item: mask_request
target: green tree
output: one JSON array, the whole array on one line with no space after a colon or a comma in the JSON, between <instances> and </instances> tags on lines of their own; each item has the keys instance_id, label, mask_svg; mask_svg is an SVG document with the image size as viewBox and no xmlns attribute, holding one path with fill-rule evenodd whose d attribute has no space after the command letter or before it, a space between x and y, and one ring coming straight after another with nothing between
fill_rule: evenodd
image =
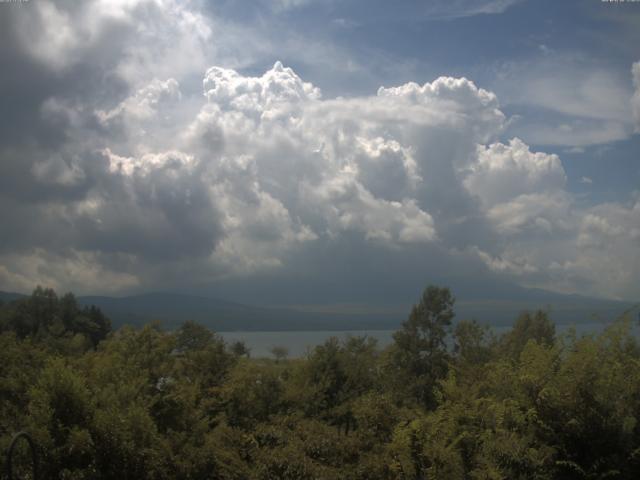
<instances>
[{"instance_id":1,"label":"green tree","mask_svg":"<svg viewBox=\"0 0 640 480\"><path fill-rule=\"evenodd\" d=\"M268 420L269 416L277 413L281 406L283 389L283 384L278 371L267 364L263 365L247 360L241 360L232 370L227 380L221 390L228 425L241 427L248 429L255 427L257 423Z\"/></svg>"},{"instance_id":2,"label":"green tree","mask_svg":"<svg viewBox=\"0 0 640 480\"><path fill-rule=\"evenodd\" d=\"M287 358L289 354L289 349L283 346L273 346L270 350L271 353L274 357L277 363Z\"/></svg>"},{"instance_id":3,"label":"green tree","mask_svg":"<svg viewBox=\"0 0 640 480\"><path fill-rule=\"evenodd\" d=\"M87 306L80 309L73 294L68 293L59 298L54 290L38 286L33 292L31 296L13 302L1 309L0 322L2 330L11 330L20 338L32 337L43 341L51 348L60 352L77 352L81 353L88 348L96 348L99 342L105 339L111 330L111 322L100 309L94 306Z\"/></svg>"},{"instance_id":4,"label":"green tree","mask_svg":"<svg viewBox=\"0 0 640 480\"><path fill-rule=\"evenodd\" d=\"M82 375L60 359L51 359L40 375L38 381L29 392L29 423L35 438L44 453L42 461L45 478L88 478L94 462L95 452L91 431L94 408L91 393Z\"/></svg>"},{"instance_id":5,"label":"green tree","mask_svg":"<svg viewBox=\"0 0 640 480\"><path fill-rule=\"evenodd\" d=\"M541 345L551 347L555 342L555 326L549 317L548 313L541 310L538 310L533 313L524 311L518 318L510 331L503 335L500 341L501 347L504 353L516 360L530 339Z\"/></svg>"},{"instance_id":6,"label":"green tree","mask_svg":"<svg viewBox=\"0 0 640 480\"><path fill-rule=\"evenodd\" d=\"M245 356L249 359L251 351L249 347L247 347L246 342L238 340L232 343L230 347L231 352L237 357L241 357Z\"/></svg>"},{"instance_id":7,"label":"green tree","mask_svg":"<svg viewBox=\"0 0 640 480\"><path fill-rule=\"evenodd\" d=\"M176 343L176 349L181 352L183 352L203 349L210 345L214 338L213 332L201 324L191 321L185 321L177 332Z\"/></svg>"},{"instance_id":8,"label":"green tree","mask_svg":"<svg viewBox=\"0 0 640 480\"><path fill-rule=\"evenodd\" d=\"M484 364L491 359L494 347L495 340L488 326L482 325L475 320L462 320L456 324L453 334L454 344L453 350L458 364L463 364L467 366L480 365Z\"/></svg>"},{"instance_id":9,"label":"green tree","mask_svg":"<svg viewBox=\"0 0 640 480\"><path fill-rule=\"evenodd\" d=\"M411 394L422 404L430 408L435 407L436 401L433 390L438 380L445 377L448 369L448 355L445 341L454 315L453 306L455 301L449 289L429 286L424 292L418 304L414 305L408 319L402 324L402 328L393 335L394 342L391 352L392 361L390 373L396 381L396 386L404 391L408 388Z\"/></svg>"}]
</instances>

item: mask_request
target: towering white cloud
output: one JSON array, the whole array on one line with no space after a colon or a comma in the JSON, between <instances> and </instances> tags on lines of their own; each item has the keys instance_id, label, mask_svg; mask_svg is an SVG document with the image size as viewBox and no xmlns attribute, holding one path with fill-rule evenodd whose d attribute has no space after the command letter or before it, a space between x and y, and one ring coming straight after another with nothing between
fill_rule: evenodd
<instances>
[{"instance_id":1,"label":"towering white cloud","mask_svg":"<svg viewBox=\"0 0 640 480\"><path fill-rule=\"evenodd\" d=\"M20 32L20 51L31 70L48 76L32 75L35 125L28 135L6 148L0 145L0 222L8 227L0 247L0 289L27 289L38 282L87 291L184 287L285 272L293 278L320 276L329 285L338 271L366 285L370 271L383 271L389 282L409 278L419 283L435 273L481 280L487 272L519 283L568 291L630 297L639 294L640 270L637 260L639 213L638 200L586 207L568 191L566 172L558 155L533 150L519 138L503 138L509 124L496 95L466 78L439 77L422 84L410 82L344 98L328 95L279 61L260 75L246 75L234 51L222 37L231 27L203 14L194 3L166 0L88 1L79 6L43 0L34 4L33 15L18 14L16 24L34 31L29 40ZM556 108L562 114L586 116L580 94ZM590 81L584 97L597 106L606 78ZM632 67L636 84L633 106L637 122L640 115L640 62ZM622 108L615 104L591 115L598 121L614 121ZM513 2L485 2L477 13L501 11ZM557 101L540 88L533 88L549 106Z\"/></svg>"},{"instance_id":2,"label":"towering white cloud","mask_svg":"<svg viewBox=\"0 0 640 480\"><path fill-rule=\"evenodd\" d=\"M469 168L468 173L463 182L466 187L472 194L477 195L486 207L490 208L498 204L507 202L521 195L541 193L553 193L563 189L566 181L566 176L558 155L539 152L532 153L528 146L518 138L513 138L508 145L496 143L487 146L479 145L477 152L477 159Z\"/></svg>"},{"instance_id":3,"label":"towering white cloud","mask_svg":"<svg viewBox=\"0 0 640 480\"><path fill-rule=\"evenodd\" d=\"M570 291L570 284L604 288L599 279L620 287L638 272L634 265L610 262L610 275L589 268L590 258L613 254L610 245L614 240L619 251L630 251L637 238L624 227L634 222L636 207L608 206L608 215L578 208L566 188L566 174L558 155L534 152L517 137L506 143L494 142L506 123L495 95L464 79L443 77L421 85L413 83L380 89L375 96L323 100L319 90L279 62L261 76L249 77L227 68L210 67L203 80L204 98L198 110L170 127L176 149L165 150L153 135L137 135L137 128L161 128L154 120L167 103L177 105L181 98L177 80L153 80L108 110L96 114L105 127L120 119L128 127L96 156L84 159L77 152L71 164L55 158L36 165L32 173L40 182L48 175L60 188L83 182L89 184L84 197L60 207L56 213L73 227L66 237L83 260L125 256L121 285L144 284L150 274L178 275L198 260L196 281L291 268L288 260L305 251L309 255L347 238L360 244L363 250L385 248L392 256L404 256L409 245L436 245L439 253L467 251L494 272L529 285L550 285ZM38 255L39 263L63 257ZM485 238L475 236L483 224ZM32 272L5 272L5 277ZM43 249L45 238L34 245Z\"/></svg>"},{"instance_id":4,"label":"towering white cloud","mask_svg":"<svg viewBox=\"0 0 640 480\"><path fill-rule=\"evenodd\" d=\"M476 161L463 173L463 183L469 192L479 199L487 217L501 234L513 234L533 229L548 232L563 225L570 202L568 194L564 191L566 176L558 155L532 151L519 138L513 138L508 145L497 143L486 146L478 145Z\"/></svg>"},{"instance_id":5,"label":"towering white cloud","mask_svg":"<svg viewBox=\"0 0 640 480\"><path fill-rule=\"evenodd\" d=\"M281 108L288 110L301 102L319 99L321 95L320 90L309 83L302 81L291 68L285 68L279 60L272 68L260 77L245 77L232 70L219 67L212 67L207 70L203 83L205 95L210 102L216 104L223 110L236 110L251 116L265 114L273 119Z\"/></svg>"}]
</instances>

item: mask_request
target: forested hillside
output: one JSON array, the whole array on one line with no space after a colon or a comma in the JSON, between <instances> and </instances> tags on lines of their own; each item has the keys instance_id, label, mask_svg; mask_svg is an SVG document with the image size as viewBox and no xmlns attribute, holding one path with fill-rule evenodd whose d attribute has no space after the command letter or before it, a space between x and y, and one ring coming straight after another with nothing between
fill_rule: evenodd
<instances>
[{"instance_id":1,"label":"forested hillside","mask_svg":"<svg viewBox=\"0 0 640 480\"><path fill-rule=\"evenodd\" d=\"M5 449L16 431L25 430L37 441L42 478L87 479L464 479L639 478L640 472L640 346L631 332L632 319L620 318L599 336L556 335L554 325L545 312L522 313L510 331L499 337L475 321L454 320L454 299L447 288L428 287L386 350L367 338L331 339L301 359L252 359L242 344L226 345L218 335L190 321L174 332L164 332L156 325L111 331L109 321L98 308L79 307L70 293L59 298L52 290L37 289L31 297L2 304L0 311L0 448Z\"/></svg>"}]
</instances>

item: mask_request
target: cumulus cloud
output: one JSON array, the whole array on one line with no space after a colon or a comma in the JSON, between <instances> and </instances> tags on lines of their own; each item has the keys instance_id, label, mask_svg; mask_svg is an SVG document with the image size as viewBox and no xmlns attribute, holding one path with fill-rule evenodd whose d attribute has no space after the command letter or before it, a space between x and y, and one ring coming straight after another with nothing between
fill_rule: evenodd
<instances>
[{"instance_id":1,"label":"cumulus cloud","mask_svg":"<svg viewBox=\"0 0 640 480\"><path fill-rule=\"evenodd\" d=\"M566 176L559 158L556 154L547 154L543 152L531 152L528 146L518 138L513 138L508 145L496 143L487 146L479 145L477 152L477 161L471 165L464 180L464 184L471 193L478 196L485 207L490 208L498 204L507 202L521 195L559 191L565 186Z\"/></svg>"},{"instance_id":2,"label":"cumulus cloud","mask_svg":"<svg viewBox=\"0 0 640 480\"><path fill-rule=\"evenodd\" d=\"M78 159L73 159L69 161L65 161L60 155L55 155L44 161L33 164L32 171L34 175L40 182L57 184L63 186L71 186L76 185L85 179L85 174L79 165Z\"/></svg>"},{"instance_id":3,"label":"cumulus cloud","mask_svg":"<svg viewBox=\"0 0 640 480\"><path fill-rule=\"evenodd\" d=\"M413 82L398 87L386 88L381 87L378 91L378 97L396 100L414 106L416 114L433 114L438 111L451 116L447 120L453 123L459 123L461 127L466 123L472 138L481 141L486 141L500 129L505 119L504 115L498 108L497 96L493 93L477 87L473 82L465 78L440 77L433 82L428 82L421 86Z\"/></svg>"},{"instance_id":4,"label":"cumulus cloud","mask_svg":"<svg viewBox=\"0 0 640 480\"><path fill-rule=\"evenodd\" d=\"M367 240L377 240L392 244L399 242L427 242L433 240L436 236L432 217L426 212L420 209L414 200L406 200L402 202L387 201L375 197L356 180L348 170L315 186L307 184L303 186L303 199L309 207L316 209L322 216L327 228L325 232L332 237L343 231L361 231Z\"/></svg>"},{"instance_id":5,"label":"cumulus cloud","mask_svg":"<svg viewBox=\"0 0 640 480\"><path fill-rule=\"evenodd\" d=\"M198 261L196 282L291 268L290 260L304 252L313 258L317 251L343 244L343 239L361 244L362 251L387 249L388 255L405 257L409 245L438 246L435 251L466 252L487 267L487 271L533 285L544 280L558 283L559 274L600 285L585 266L586 253L598 248L606 251L611 237L622 243L637 241L622 228L635 215L613 207L609 217L577 209L565 186L567 177L558 155L533 151L518 137L504 143L493 141L507 122L495 95L466 79L442 77L422 85L412 83L379 89L374 96L323 100L320 90L278 62L261 76L251 77L227 68L210 67L203 79L204 102L191 118L174 126L175 150L160 150L151 137L136 136L135 126L147 125L165 103L180 100L177 81L153 81L98 116L104 125L121 118L131 127L126 134L140 143L133 153L117 153L117 148L127 149L131 139L124 138L86 158L76 155L71 162L55 156L33 166L32 173L38 181L67 186L91 180L83 198L48 211L72 226L64 238L74 250L75 264L118 256L129 259L116 283L124 288L147 283L150 274L178 275ZM38 262L60 261L64 254L44 256L45 237L33 242ZM479 224L486 229L485 237L460 237L465 230L476 233ZM541 239L559 244L558 256L541 246ZM33 277L33 268L12 272L24 279ZM579 254L566 255L572 238L579 246ZM69 267L52 268L51 272L67 272Z\"/></svg>"},{"instance_id":6,"label":"cumulus cloud","mask_svg":"<svg viewBox=\"0 0 640 480\"><path fill-rule=\"evenodd\" d=\"M509 250L505 251L499 256L493 256L486 252L481 250L476 246L469 247L470 252L478 257L493 271L498 273L507 274L518 277L524 276L524 275L537 273L539 269L535 266L529 263L526 257L520 256Z\"/></svg>"},{"instance_id":7,"label":"cumulus cloud","mask_svg":"<svg viewBox=\"0 0 640 480\"><path fill-rule=\"evenodd\" d=\"M260 77L243 77L233 70L217 67L213 67L207 70L203 83L205 95L210 102L215 104L224 111L237 111L256 119L280 118L291 114L294 107L302 102L319 99L321 95L320 90L309 83L302 81L291 68L285 68L279 60L272 68Z\"/></svg>"},{"instance_id":8,"label":"cumulus cloud","mask_svg":"<svg viewBox=\"0 0 640 480\"><path fill-rule=\"evenodd\" d=\"M608 203L595 206L589 209L580 217L577 241L579 252L574 260L555 265L565 277L580 277L588 279L592 286L604 295L620 298L637 298L637 292L634 286L640 267L640 259L637 253L640 243L640 199L637 195L630 203ZM598 272L597 274L587 272Z\"/></svg>"},{"instance_id":9,"label":"cumulus cloud","mask_svg":"<svg viewBox=\"0 0 640 480\"><path fill-rule=\"evenodd\" d=\"M108 48L111 52L99 52L102 58L113 61L108 53L121 52L116 58L115 72L123 78L133 83L148 75L150 71L160 74L169 71L174 75L180 75L192 69L204 66L203 45L211 36L211 26L204 16L189 7L188 2L179 2L172 0L132 0L109 2L94 0L80 4L41 0L18 13L14 27L21 37L26 53L59 73L86 61L97 49ZM185 62L184 55L178 53L190 51L189 59Z\"/></svg>"},{"instance_id":10,"label":"cumulus cloud","mask_svg":"<svg viewBox=\"0 0 640 480\"><path fill-rule=\"evenodd\" d=\"M0 255L0 285L9 286L15 291L27 292L32 290L36 284L46 285L59 290L68 289L79 292L87 292L98 291L108 293L116 293L139 286L139 279L134 275L117 269L123 263L116 258L106 256L102 254L70 249L61 254L56 254L41 248L37 248L26 253ZM117 268L109 268L110 263Z\"/></svg>"},{"instance_id":11,"label":"cumulus cloud","mask_svg":"<svg viewBox=\"0 0 640 480\"><path fill-rule=\"evenodd\" d=\"M565 192L558 192L553 194L536 193L519 195L509 201L495 205L488 210L487 216L495 225L497 230L502 234L518 234L533 230L550 233L555 229L562 229L566 226L565 222L571 199Z\"/></svg>"},{"instance_id":12,"label":"cumulus cloud","mask_svg":"<svg viewBox=\"0 0 640 480\"><path fill-rule=\"evenodd\" d=\"M419 168L411 148L404 147L396 141L378 137L369 139L358 137L354 146L354 164L357 169L357 176L362 183L374 196L390 200L400 200L414 192L423 179L418 172Z\"/></svg>"},{"instance_id":13,"label":"cumulus cloud","mask_svg":"<svg viewBox=\"0 0 640 480\"><path fill-rule=\"evenodd\" d=\"M101 123L107 125L119 119L134 121L146 120L152 118L157 114L159 107L173 102L180 99L181 94L177 80L171 78L164 81L153 79L152 82L136 91L133 95L125 99L113 109L107 112L99 109L96 114Z\"/></svg>"},{"instance_id":14,"label":"cumulus cloud","mask_svg":"<svg viewBox=\"0 0 640 480\"><path fill-rule=\"evenodd\" d=\"M429 210L442 208L448 198L443 193L432 206L425 191L442 180L439 175L455 176L454 165L464 165L475 152L475 143L489 138L505 122L494 95L463 79L441 78L421 86L414 84L379 90L375 96L349 99L322 100L319 89L304 81L291 69L278 62L260 77L248 77L229 69L213 67L206 71L203 83L205 102L188 122L174 125L175 150L162 150L152 136L138 136L137 127L153 128L149 121L157 115L164 102L177 102L181 94L176 80L153 80L109 109L98 111L97 118L106 127L117 121L126 122L124 137L111 137L111 145L87 155L86 142L73 139L66 149L75 153L70 162L56 156L34 165L31 174L41 182L51 182L68 187L81 181L87 185L83 197L49 211L71 226L64 239L82 252L133 256L137 259L135 276L145 271L139 262L174 264L180 258L199 258L210 267L210 276L252 272L282 266L294 250L305 244L332 242L344 235L355 236L363 243L397 249L409 244L426 244L438 241L437 224ZM49 239L35 237L33 248L45 248ZM440 137L451 140L451 146L435 140Z\"/></svg>"},{"instance_id":15,"label":"cumulus cloud","mask_svg":"<svg viewBox=\"0 0 640 480\"><path fill-rule=\"evenodd\" d=\"M130 177L134 175L147 176L161 169L170 168L177 170L184 167L191 170L195 163L194 157L178 151L169 152L165 152L157 154L145 154L138 158L125 157L116 155L107 148L103 153L109 161L109 171L112 173L118 173Z\"/></svg>"},{"instance_id":16,"label":"cumulus cloud","mask_svg":"<svg viewBox=\"0 0 640 480\"><path fill-rule=\"evenodd\" d=\"M432 91L420 95L424 104L420 112L409 112L416 104L396 95L399 111L389 113L386 108L389 102L384 94L365 99L321 102L321 92L278 62L261 77L245 77L232 70L215 67L207 71L203 85L208 103L187 130L187 142L214 166L222 186L216 189L225 202L227 215L235 219L231 224L243 225L242 215L234 213L239 203L229 200L229 191L240 197L277 198L279 207L288 214L278 217L298 219L270 223L286 234L280 236L272 234L264 237L289 242L314 240L320 237L332 238L344 232L359 232L365 241L375 241L390 245L406 242L429 242L436 238L432 217L411 198L422 178L410 148L406 148L397 140L380 136L385 126L397 127L397 122L423 122L418 113L429 113L432 118L436 108L424 100ZM244 256L263 250L249 247ZM370 115L377 117L365 126ZM240 242L235 241L235 256ZM288 223L297 224L292 231ZM255 209L261 203L254 200ZM448 108L456 115L455 108ZM250 263L259 263L257 258Z\"/></svg>"},{"instance_id":17,"label":"cumulus cloud","mask_svg":"<svg viewBox=\"0 0 640 480\"><path fill-rule=\"evenodd\" d=\"M629 297L637 293L640 268L632 256L638 245L638 201L584 207L566 188L566 174L559 156L531 149L521 138L503 138L509 123L495 94L466 78L440 77L424 83L409 82L346 98L328 96L280 61L261 74L249 75L229 62L212 62L220 47L212 41L221 26L186 2L150 0L94 1L78 6L41 0L30 17L19 16L17 23L36 29L31 45L23 38L21 62L33 81L29 114L15 120L33 128L0 146L0 222L11 226L0 246L0 288L26 290L38 282L85 292L208 287L242 279L268 278L258 288L283 276L366 290L376 273L380 285L416 284L434 276L507 279L525 285ZM605 82L596 78L589 82L583 97L594 102ZM478 13L496 13L515 2L484 2ZM606 106L594 122L615 121L618 104ZM577 96L562 107L567 113L584 116ZM43 24L48 14L55 29ZM0 83L18 91L17 83ZM549 106L558 98L542 98Z\"/></svg>"},{"instance_id":18,"label":"cumulus cloud","mask_svg":"<svg viewBox=\"0 0 640 480\"><path fill-rule=\"evenodd\" d=\"M202 166L189 155L177 151L143 155L137 159L119 156L107 149L97 155L96 161L100 161L104 168L96 185L88 194L86 201L68 207L66 213L72 217L77 228L78 241L87 249L107 252L131 254L157 260L209 255L213 251L221 233L219 213L210 195L208 177Z\"/></svg>"},{"instance_id":19,"label":"cumulus cloud","mask_svg":"<svg viewBox=\"0 0 640 480\"><path fill-rule=\"evenodd\" d=\"M609 203L586 208L577 208L565 192L563 199L541 196L530 202L511 204L511 208L518 207L526 211L504 212L503 223L497 223L509 240L503 243L500 249L493 254L476 249L471 251L492 270L511 276L526 285L569 293L589 291L598 296L629 299L638 296L634 284L637 278L640 265L636 252L640 244L640 230L634 226L640 221L640 207L637 197L629 203ZM522 219L529 219L530 228L522 228L528 224ZM547 214L539 215L540 211Z\"/></svg>"},{"instance_id":20,"label":"cumulus cloud","mask_svg":"<svg viewBox=\"0 0 640 480\"><path fill-rule=\"evenodd\" d=\"M632 99L632 106L633 114L635 122L635 129L636 133L640 133L640 62L635 62L632 67L632 72L633 82L635 89Z\"/></svg>"}]
</instances>

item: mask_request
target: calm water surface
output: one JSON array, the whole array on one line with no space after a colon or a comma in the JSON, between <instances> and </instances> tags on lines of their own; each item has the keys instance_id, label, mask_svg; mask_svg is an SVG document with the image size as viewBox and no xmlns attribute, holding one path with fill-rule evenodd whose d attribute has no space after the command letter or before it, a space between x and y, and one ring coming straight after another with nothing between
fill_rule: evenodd
<instances>
[{"instance_id":1,"label":"calm water surface","mask_svg":"<svg viewBox=\"0 0 640 480\"><path fill-rule=\"evenodd\" d=\"M385 347L391 343L394 330L356 330L352 331L295 331L273 332L219 332L227 342L242 341L249 347L253 358L266 357L271 357L270 349L277 345L289 349L289 357L299 357L304 356L307 350L323 343L331 337L336 337L342 340L352 336L367 336L376 339L380 348ZM609 324L604 322L595 322L573 325L578 336L601 333ZM510 326L493 327L494 334L501 334L509 330ZM556 332L560 334L567 331L572 325L561 325L556 325ZM637 337L640 332L638 327L634 327L634 333Z\"/></svg>"}]
</instances>

